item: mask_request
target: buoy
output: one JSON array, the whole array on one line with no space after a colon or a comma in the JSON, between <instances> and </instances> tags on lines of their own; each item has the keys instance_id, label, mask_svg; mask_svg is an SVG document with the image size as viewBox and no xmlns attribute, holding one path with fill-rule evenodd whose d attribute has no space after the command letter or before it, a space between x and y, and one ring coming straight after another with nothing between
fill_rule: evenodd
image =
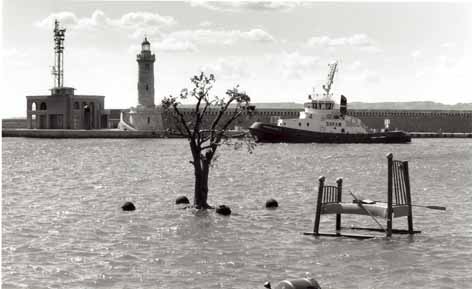
<instances>
[{"instance_id":1,"label":"buoy","mask_svg":"<svg viewBox=\"0 0 472 289\"><path fill-rule=\"evenodd\" d=\"M278 203L275 199L271 198L272 199L267 200L265 206L270 209L274 209L278 207Z\"/></svg>"},{"instance_id":2,"label":"buoy","mask_svg":"<svg viewBox=\"0 0 472 289\"><path fill-rule=\"evenodd\" d=\"M216 213L220 214L221 215L227 216L231 214L231 209L225 205L221 205L217 208L216 209Z\"/></svg>"},{"instance_id":3,"label":"buoy","mask_svg":"<svg viewBox=\"0 0 472 289\"><path fill-rule=\"evenodd\" d=\"M185 196L180 196L176 199L175 203L178 204L188 204L190 203L187 197Z\"/></svg>"},{"instance_id":4,"label":"buoy","mask_svg":"<svg viewBox=\"0 0 472 289\"><path fill-rule=\"evenodd\" d=\"M126 203L121 206L123 207L121 207L123 211L134 211L136 209L133 203L131 202L126 202Z\"/></svg>"},{"instance_id":5,"label":"buoy","mask_svg":"<svg viewBox=\"0 0 472 289\"><path fill-rule=\"evenodd\" d=\"M321 288L317 281L312 278L303 278L299 279L289 280L284 280L277 284L277 286L273 289L321 289ZM265 282L264 287L269 289L272 287L271 286L270 282Z\"/></svg>"}]
</instances>

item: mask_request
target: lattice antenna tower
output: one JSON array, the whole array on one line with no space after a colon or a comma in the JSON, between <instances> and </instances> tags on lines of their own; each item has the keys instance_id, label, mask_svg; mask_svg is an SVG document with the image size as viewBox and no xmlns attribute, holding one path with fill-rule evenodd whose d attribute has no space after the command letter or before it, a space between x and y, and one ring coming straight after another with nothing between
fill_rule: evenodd
<instances>
[{"instance_id":1,"label":"lattice antenna tower","mask_svg":"<svg viewBox=\"0 0 472 289\"><path fill-rule=\"evenodd\" d=\"M54 65L52 68L52 73L54 77L54 87L63 87L64 81L64 58L63 54L64 46L65 33L66 29L62 28L62 30L59 25L59 22L56 18L54 29L54 40L55 44L54 48L55 54L54 61Z\"/></svg>"},{"instance_id":2,"label":"lattice antenna tower","mask_svg":"<svg viewBox=\"0 0 472 289\"><path fill-rule=\"evenodd\" d=\"M334 77L337 70L337 68L338 62L336 61L333 63L328 65L330 69L329 68L329 72L326 84L321 87L326 91L326 96L329 97L329 93L332 85L333 83Z\"/></svg>"}]
</instances>

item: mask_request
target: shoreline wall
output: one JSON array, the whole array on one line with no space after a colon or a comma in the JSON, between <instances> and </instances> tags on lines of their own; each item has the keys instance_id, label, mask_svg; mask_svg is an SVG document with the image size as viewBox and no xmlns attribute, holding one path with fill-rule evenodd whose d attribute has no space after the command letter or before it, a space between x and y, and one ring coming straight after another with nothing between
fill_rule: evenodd
<instances>
[{"instance_id":1,"label":"shoreline wall","mask_svg":"<svg viewBox=\"0 0 472 289\"><path fill-rule=\"evenodd\" d=\"M472 111L416 110L348 110L348 114L361 119L368 128L379 129L384 128L384 119L390 119L390 128L409 132L450 133L467 133L472 132ZM237 126L246 130L253 123L257 121L264 122L274 122L278 117L285 118L298 118L300 110L296 108L290 109L256 109L252 114L245 113L234 124L233 129ZM26 119L16 118L14 119L4 119L2 122L2 129L17 129L26 128ZM163 129L166 130L176 131L175 122L172 113L166 112L162 112ZM192 109L188 108L180 108L186 118L190 120L193 116ZM208 115L203 121L209 123L216 114L217 110L210 110Z\"/></svg>"},{"instance_id":2,"label":"shoreline wall","mask_svg":"<svg viewBox=\"0 0 472 289\"><path fill-rule=\"evenodd\" d=\"M115 129L87 130L68 130L46 129L2 129L2 137L14 137L37 138L70 138L74 139L79 138L155 138L182 138L182 136L176 134L172 134L167 131L126 131ZM472 138L472 132L468 133L436 133L414 132L410 132L411 138ZM234 132L235 137L241 136L245 132Z\"/></svg>"},{"instance_id":3,"label":"shoreline wall","mask_svg":"<svg viewBox=\"0 0 472 289\"><path fill-rule=\"evenodd\" d=\"M126 131L115 129L86 130L74 130L52 129L2 129L2 137L17 137L40 138L172 138L177 136L168 134L163 131Z\"/></svg>"}]
</instances>

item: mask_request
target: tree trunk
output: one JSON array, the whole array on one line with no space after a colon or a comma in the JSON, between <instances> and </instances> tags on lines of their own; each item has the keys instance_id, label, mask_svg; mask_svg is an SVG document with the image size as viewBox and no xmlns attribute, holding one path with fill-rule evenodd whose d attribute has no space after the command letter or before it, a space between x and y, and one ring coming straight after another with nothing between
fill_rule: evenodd
<instances>
[{"instance_id":1,"label":"tree trunk","mask_svg":"<svg viewBox=\"0 0 472 289\"><path fill-rule=\"evenodd\" d=\"M200 160L193 162L194 168L195 177L194 200L194 206L199 209L203 209L212 208L207 204L208 190L208 184L209 164L204 160Z\"/></svg>"},{"instance_id":2,"label":"tree trunk","mask_svg":"<svg viewBox=\"0 0 472 289\"><path fill-rule=\"evenodd\" d=\"M202 172L200 166L200 164L196 163L194 163L195 178L194 197L194 206L197 208L202 208L206 202L203 195L202 182Z\"/></svg>"},{"instance_id":3,"label":"tree trunk","mask_svg":"<svg viewBox=\"0 0 472 289\"><path fill-rule=\"evenodd\" d=\"M202 180L202 196L205 202L206 207L208 208L210 207L207 202L208 192L208 184L209 168L209 164L207 160L203 161Z\"/></svg>"}]
</instances>

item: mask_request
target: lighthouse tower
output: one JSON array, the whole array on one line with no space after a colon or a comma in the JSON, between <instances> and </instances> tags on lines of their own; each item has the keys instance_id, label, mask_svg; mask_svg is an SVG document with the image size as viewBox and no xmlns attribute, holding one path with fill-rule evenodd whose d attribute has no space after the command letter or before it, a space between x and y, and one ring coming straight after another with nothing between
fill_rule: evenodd
<instances>
[{"instance_id":1,"label":"lighthouse tower","mask_svg":"<svg viewBox=\"0 0 472 289\"><path fill-rule=\"evenodd\" d=\"M150 46L150 42L145 38L141 46L141 52L137 55L138 69L138 85L137 83L138 91L138 107L153 108L155 107L154 98L154 69L155 55L151 53Z\"/></svg>"},{"instance_id":2,"label":"lighthouse tower","mask_svg":"<svg viewBox=\"0 0 472 289\"><path fill-rule=\"evenodd\" d=\"M161 107L155 105L154 70L155 55L151 51L151 45L147 38L145 38L141 45L141 50L136 59L138 66L138 81L137 85L138 93L138 103L136 107L131 107L129 112L124 112L121 114L119 128L126 130L146 130L159 131L163 130Z\"/></svg>"}]
</instances>

